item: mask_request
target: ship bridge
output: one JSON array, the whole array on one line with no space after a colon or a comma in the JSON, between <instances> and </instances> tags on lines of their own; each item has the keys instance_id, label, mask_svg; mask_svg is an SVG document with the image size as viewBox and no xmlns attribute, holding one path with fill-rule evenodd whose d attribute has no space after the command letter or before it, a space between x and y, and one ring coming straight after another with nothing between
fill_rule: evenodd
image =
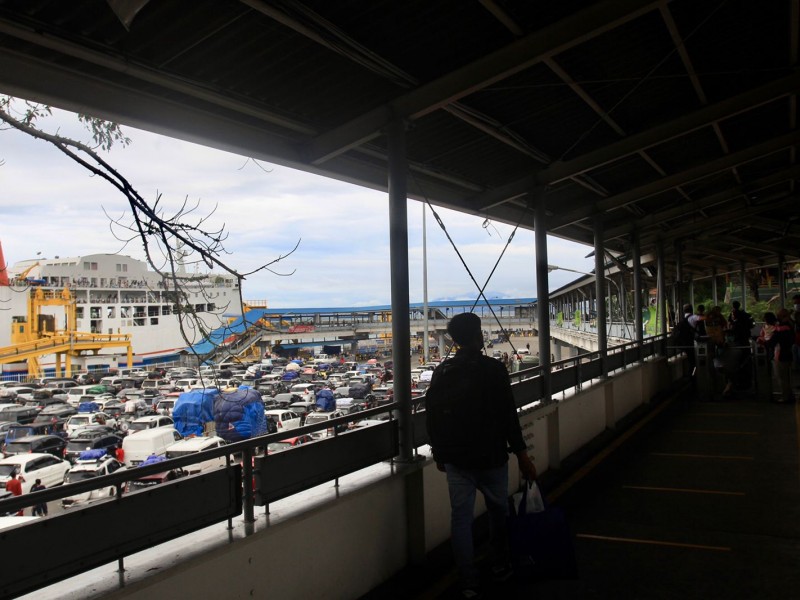
<instances>
[{"instance_id":1,"label":"ship bridge","mask_svg":"<svg viewBox=\"0 0 800 600\"><path fill-rule=\"evenodd\" d=\"M437 597L452 584L446 485L427 454L423 414L410 392L407 203L408 198L534 230L529 269L536 275L540 366L515 375L515 396L543 484L554 503L563 503L575 532L580 580L534 583L538 596L581 597L789 597L797 588L797 419L793 406L774 404L757 394L730 400L700 393L712 384L689 377L685 356L695 348L669 348L666 335L670 311L697 297L699 282L738 287L746 304L765 280L775 291L771 309L784 305L795 291L800 235L797 222L797 107L800 10L797 0L753 1L627 0L534 3L517 0L368 2L242 0L61 2L0 0L0 91L386 192L390 226L392 334L395 374L393 420L279 454L250 460L259 440L213 451L230 457L229 467L4 531L5 548L37 547L36 560L12 551L4 553L3 597L38 589L36 597L205 595L284 598ZM551 301L548 273L560 258L548 255L548 234L589 245L594 253L593 286L583 281ZM566 321L596 335L597 351L558 362L551 355L551 331ZM611 346L614 321L631 325L631 344ZM85 482L43 492L45 499L89 489ZM4 509L15 510L28 499L2 500ZM115 486L132 474L108 475ZM52 541L82 540L65 549ZM714 362L697 355L698 369Z\"/></svg>"}]
</instances>

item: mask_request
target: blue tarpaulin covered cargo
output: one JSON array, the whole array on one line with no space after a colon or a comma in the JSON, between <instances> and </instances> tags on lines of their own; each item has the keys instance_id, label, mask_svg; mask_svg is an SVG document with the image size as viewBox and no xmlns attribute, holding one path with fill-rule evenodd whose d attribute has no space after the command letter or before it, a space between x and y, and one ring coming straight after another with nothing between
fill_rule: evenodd
<instances>
[{"instance_id":1,"label":"blue tarpaulin covered cargo","mask_svg":"<svg viewBox=\"0 0 800 600\"><path fill-rule=\"evenodd\" d=\"M336 409L336 403L333 392L329 388L324 388L317 393L316 398L316 405L321 411L328 412Z\"/></svg>"},{"instance_id":2,"label":"blue tarpaulin covered cargo","mask_svg":"<svg viewBox=\"0 0 800 600\"><path fill-rule=\"evenodd\" d=\"M215 398L220 394L216 388L206 388L194 390L180 394L172 411L172 415L175 429L185 438L193 435L200 436L204 434L206 423L214 421L213 407Z\"/></svg>"},{"instance_id":3,"label":"blue tarpaulin covered cargo","mask_svg":"<svg viewBox=\"0 0 800 600\"><path fill-rule=\"evenodd\" d=\"M260 394L254 389L244 386L233 392L222 392L214 401L214 418L217 435L221 437L227 442L232 443L267 433L267 423L264 404Z\"/></svg>"}]
</instances>

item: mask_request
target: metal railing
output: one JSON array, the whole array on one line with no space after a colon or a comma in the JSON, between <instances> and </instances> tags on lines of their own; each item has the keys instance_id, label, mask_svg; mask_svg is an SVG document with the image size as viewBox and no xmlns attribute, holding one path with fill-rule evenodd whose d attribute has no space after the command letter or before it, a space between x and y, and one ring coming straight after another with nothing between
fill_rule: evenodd
<instances>
[{"instance_id":1,"label":"metal railing","mask_svg":"<svg viewBox=\"0 0 800 600\"><path fill-rule=\"evenodd\" d=\"M5 597L30 591L115 560L122 566L125 556L206 526L227 520L241 514L246 522L255 521L255 505L268 506L272 502L386 460L392 461L398 452L397 402L296 429L262 436L147 466L118 471L113 474L0 501L0 514L9 514L39 503L53 501L101 487L115 486L118 492L112 500L102 501L3 531L6 547L54 547L54 551L40 553L33 562L24 553L12 552L4 556L4 566L9 576L0 581L0 596ZM550 371L552 395L580 389L587 382L600 377L603 371L600 352L592 352L556 362ZM641 346L634 342L609 349L606 358L606 371L610 373L665 351L664 336L647 339ZM185 467L224 456L227 466L210 472L185 477L130 493L123 493L129 482L145 476ZM512 373L512 388L518 408L531 407L542 400L542 366ZM416 449L428 443L423 396L413 400L411 420L413 445ZM268 456L264 450L269 443L316 432L331 433L326 438ZM341 431L355 421L389 415L386 423ZM45 541L55 539L82 539L68 553ZM152 516L165 509L176 521L170 522ZM115 523L113 536L107 535L107 523ZM198 493L205 499L197 503Z\"/></svg>"}]
</instances>

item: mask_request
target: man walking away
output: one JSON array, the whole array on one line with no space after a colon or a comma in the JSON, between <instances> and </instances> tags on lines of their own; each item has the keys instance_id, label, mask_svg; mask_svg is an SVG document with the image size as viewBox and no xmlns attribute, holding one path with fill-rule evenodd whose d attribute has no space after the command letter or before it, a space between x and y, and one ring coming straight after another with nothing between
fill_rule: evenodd
<instances>
[{"instance_id":1,"label":"man walking away","mask_svg":"<svg viewBox=\"0 0 800 600\"><path fill-rule=\"evenodd\" d=\"M32 511L33 516L48 516L48 508L46 502L42 502L33 506ZM36 492L47 488L42 484L41 479L36 479L34 484L31 488L30 492Z\"/></svg>"},{"instance_id":2,"label":"man walking away","mask_svg":"<svg viewBox=\"0 0 800 600\"><path fill-rule=\"evenodd\" d=\"M483 338L480 318L473 313L462 313L453 317L448 324L447 331L459 348L454 357L445 361L436 368L426 395L426 412L427 428L437 469L446 472L451 506L451 540L463 598L480 598L479 574L475 565L472 526L476 490L480 490L484 497L489 515L492 577L500 582L512 576L506 522L508 512L508 446L515 455L523 477L532 481L536 479L536 469L526 450L514 401L508 374L502 363L482 354Z\"/></svg>"}]
</instances>

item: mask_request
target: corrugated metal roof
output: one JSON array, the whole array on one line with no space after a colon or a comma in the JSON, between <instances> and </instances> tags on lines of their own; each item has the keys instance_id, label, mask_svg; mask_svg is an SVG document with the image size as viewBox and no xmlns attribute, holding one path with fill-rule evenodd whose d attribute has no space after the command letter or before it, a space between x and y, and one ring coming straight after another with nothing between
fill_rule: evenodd
<instances>
[{"instance_id":1,"label":"corrugated metal roof","mask_svg":"<svg viewBox=\"0 0 800 600\"><path fill-rule=\"evenodd\" d=\"M722 2L624 0L539 2L519 0L369 2L321 0L193 0L145 3L126 29L111 7L117 3L97 0L0 0L0 90L177 136L379 189L387 189L386 126L392 117L406 120L411 196L510 223L533 227L533 196L545 198L553 234L591 244L595 220L605 219L609 248L625 254L631 247L631 231L637 231L647 255L660 242L669 253L689 240L703 239L706 255L687 255L686 272L731 264L734 255L754 267L778 253L799 259L796 202L796 152L798 19L789 0ZM689 232L677 223L701 223L712 212L741 210L742 218ZM748 207L751 215L783 225L784 235L770 238L747 223Z\"/></svg>"}]
</instances>

